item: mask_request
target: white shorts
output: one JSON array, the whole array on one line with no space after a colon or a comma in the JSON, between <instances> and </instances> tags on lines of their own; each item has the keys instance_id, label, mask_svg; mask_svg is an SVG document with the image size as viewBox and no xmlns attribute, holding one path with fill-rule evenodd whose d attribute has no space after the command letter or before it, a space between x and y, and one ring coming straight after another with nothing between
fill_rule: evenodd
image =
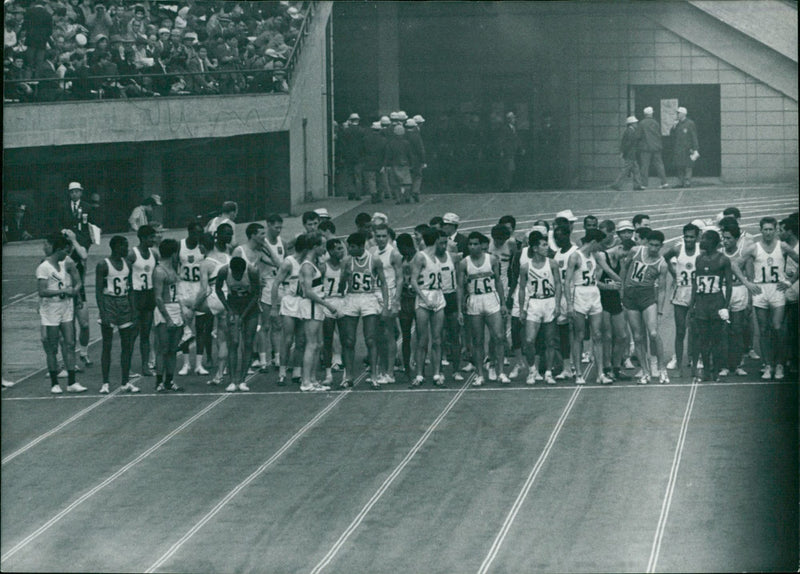
<instances>
[{"instance_id":1,"label":"white shorts","mask_svg":"<svg viewBox=\"0 0 800 574\"><path fill-rule=\"evenodd\" d=\"M749 299L749 293L747 289L744 285L739 284L732 287L732 291L730 303L730 312L739 312L747 310Z\"/></svg>"},{"instance_id":2,"label":"white shorts","mask_svg":"<svg viewBox=\"0 0 800 574\"><path fill-rule=\"evenodd\" d=\"M311 300L306 298L302 298L299 303L299 309L300 319L320 321L324 320L325 316L324 312L325 308L324 306Z\"/></svg>"},{"instance_id":3,"label":"white shorts","mask_svg":"<svg viewBox=\"0 0 800 574\"><path fill-rule=\"evenodd\" d=\"M476 295L472 294L468 296L466 314L475 316L479 315L488 316L500 312L500 302L497 293L486 293L484 294Z\"/></svg>"},{"instance_id":4,"label":"white shorts","mask_svg":"<svg viewBox=\"0 0 800 574\"><path fill-rule=\"evenodd\" d=\"M73 321L74 317L74 297L68 297L64 299L54 298L43 299L40 304L39 310L41 322L41 325L45 326L56 327L63 323L69 323Z\"/></svg>"},{"instance_id":5,"label":"white shorts","mask_svg":"<svg viewBox=\"0 0 800 574\"><path fill-rule=\"evenodd\" d=\"M212 314L215 316L222 314L225 310L224 306L218 297L215 290L211 290L213 291L207 296L206 301L208 307Z\"/></svg>"},{"instance_id":6,"label":"white shorts","mask_svg":"<svg viewBox=\"0 0 800 574\"><path fill-rule=\"evenodd\" d=\"M787 303L797 303L799 298L799 294L798 290L799 288L800 282L795 281L785 293Z\"/></svg>"},{"instance_id":7,"label":"white shorts","mask_svg":"<svg viewBox=\"0 0 800 574\"><path fill-rule=\"evenodd\" d=\"M602 308L599 288L595 286L579 286L575 288L575 293L573 305L574 312L589 316L602 313Z\"/></svg>"},{"instance_id":8,"label":"white shorts","mask_svg":"<svg viewBox=\"0 0 800 574\"><path fill-rule=\"evenodd\" d=\"M381 314L383 307L383 303L375 293L348 293L344 298L344 303L343 312L345 316L356 317L362 317Z\"/></svg>"},{"instance_id":9,"label":"white shorts","mask_svg":"<svg viewBox=\"0 0 800 574\"><path fill-rule=\"evenodd\" d=\"M201 291L201 282L194 282L178 281L177 286L177 299L179 303L185 307L188 307L194 304Z\"/></svg>"},{"instance_id":10,"label":"white shorts","mask_svg":"<svg viewBox=\"0 0 800 574\"><path fill-rule=\"evenodd\" d=\"M785 306L786 302L786 293L778 290L776 283L756 283L761 290L761 293L753 296L753 306L757 308L767 309L768 308L775 308Z\"/></svg>"},{"instance_id":11,"label":"white shorts","mask_svg":"<svg viewBox=\"0 0 800 574\"><path fill-rule=\"evenodd\" d=\"M690 302L692 287L691 285L676 285L671 300L671 304L681 306L688 307Z\"/></svg>"},{"instance_id":12,"label":"white shorts","mask_svg":"<svg viewBox=\"0 0 800 574\"><path fill-rule=\"evenodd\" d=\"M387 288L388 294L390 302L393 302L396 298L397 290L396 292L396 287ZM378 289L375 294L379 301L383 304L382 290Z\"/></svg>"},{"instance_id":13,"label":"white shorts","mask_svg":"<svg viewBox=\"0 0 800 574\"><path fill-rule=\"evenodd\" d=\"M333 306L341 313L345 306L345 298L340 296L336 297L329 297L324 300ZM323 311L325 318L331 319L334 318L334 314L326 307L323 307Z\"/></svg>"},{"instance_id":14,"label":"white shorts","mask_svg":"<svg viewBox=\"0 0 800 574\"><path fill-rule=\"evenodd\" d=\"M300 304L303 299L302 297L286 295L281 299L280 308L280 315L283 316L292 317L298 319L303 319L300 308Z\"/></svg>"},{"instance_id":15,"label":"white shorts","mask_svg":"<svg viewBox=\"0 0 800 574\"><path fill-rule=\"evenodd\" d=\"M549 323L555 320L556 312L556 306L554 297L540 299L538 298L530 298L527 302L526 308L527 312L526 321L538 323Z\"/></svg>"},{"instance_id":16,"label":"white shorts","mask_svg":"<svg viewBox=\"0 0 800 574\"><path fill-rule=\"evenodd\" d=\"M267 305L272 305L271 296L272 290L274 283L274 277L270 277L265 279L264 285L261 292L260 302ZM279 303L285 294L285 286L281 285L278 289L278 297Z\"/></svg>"},{"instance_id":17,"label":"white shorts","mask_svg":"<svg viewBox=\"0 0 800 574\"><path fill-rule=\"evenodd\" d=\"M183 317L180 303L174 302L169 303L165 303L165 307L168 314L171 319L176 326L180 327L184 325ZM154 311L154 325L157 326L166 322L158 307Z\"/></svg>"},{"instance_id":18,"label":"white shorts","mask_svg":"<svg viewBox=\"0 0 800 574\"><path fill-rule=\"evenodd\" d=\"M444 294L441 290L430 290L422 289L421 291L430 302L430 306L423 304L420 297L416 297L415 309L422 309L433 312L437 312L445 308L446 304Z\"/></svg>"},{"instance_id":19,"label":"white shorts","mask_svg":"<svg viewBox=\"0 0 800 574\"><path fill-rule=\"evenodd\" d=\"M561 299L559 302L557 310L556 317L558 324L568 324L567 312L567 308L566 295L562 295Z\"/></svg>"}]
</instances>

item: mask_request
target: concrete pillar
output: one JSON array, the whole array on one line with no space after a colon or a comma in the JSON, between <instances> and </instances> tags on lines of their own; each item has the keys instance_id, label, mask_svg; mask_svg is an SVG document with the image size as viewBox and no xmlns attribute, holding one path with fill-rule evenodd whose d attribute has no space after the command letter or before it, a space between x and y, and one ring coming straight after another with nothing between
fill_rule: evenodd
<instances>
[{"instance_id":1,"label":"concrete pillar","mask_svg":"<svg viewBox=\"0 0 800 574\"><path fill-rule=\"evenodd\" d=\"M399 95L399 51L398 8L396 2L377 2L378 20L378 106L380 113L385 114L392 110L396 110L400 108Z\"/></svg>"}]
</instances>

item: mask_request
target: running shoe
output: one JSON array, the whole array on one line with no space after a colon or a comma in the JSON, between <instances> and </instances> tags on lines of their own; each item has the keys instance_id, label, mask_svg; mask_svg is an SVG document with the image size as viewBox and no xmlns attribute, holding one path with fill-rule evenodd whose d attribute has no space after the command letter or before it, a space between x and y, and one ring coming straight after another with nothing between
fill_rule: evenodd
<instances>
[{"instance_id":1,"label":"running shoe","mask_svg":"<svg viewBox=\"0 0 800 574\"><path fill-rule=\"evenodd\" d=\"M778 364L775 368L774 375L774 379L777 380L783 380L785 376L784 371L784 365L782 364Z\"/></svg>"},{"instance_id":2,"label":"running shoe","mask_svg":"<svg viewBox=\"0 0 800 574\"><path fill-rule=\"evenodd\" d=\"M623 364L623 368L628 369L634 369L635 367L629 356L628 358L626 358Z\"/></svg>"},{"instance_id":3,"label":"running shoe","mask_svg":"<svg viewBox=\"0 0 800 574\"><path fill-rule=\"evenodd\" d=\"M631 380L630 376L624 373L623 373L621 369L617 367L614 367L612 373L613 371L613 377L615 380L622 381Z\"/></svg>"},{"instance_id":4,"label":"running shoe","mask_svg":"<svg viewBox=\"0 0 800 574\"><path fill-rule=\"evenodd\" d=\"M575 381L574 381L576 385L584 385L586 382L583 376L582 375L578 375L575 377Z\"/></svg>"},{"instance_id":5,"label":"running shoe","mask_svg":"<svg viewBox=\"0 0 800 574\"><path fill-rule=\"evenodd\" d=\"M484 380L482 376L477 376L473 381L471 385L475 387L479 387L483 385L484 381Z\"/></svg>"},{"instance_id":6,"label":"running shoe","mask_svg":"<svg viewBox=\"0 0 800 574\"><path fill-rule=\"evenodd\" d=\"M520 373L520 367L519 365L515 365L512 369L508 376L511 379L517 379Z\"/></svg>"},{"instance_id":7,"label":"running shoe","mask_svg":"<svg viewBox=\"0 0 800 574\"><path fill-rule=\"evenodd\" d=\"M155 376L155 374L154 370L148 367L144 369L143 368L141 376L146 377L151 377Z\"/></svg>"},{"instance_id":8,"label":"running shoe","mask_svg":"<svg viewBox=\"0 0 800 574\"><path fill-rule=\"evenodd\" d=\"M614 383L613 379L609 377L604 373L603 373L597 378L597 382L603 385L609 385Z\"/></svg>"},{"instance_id":9,"label":"running shoe","mask_svg":"<svg viewBox=\"0 0 800 574\"><path fill-rule=\"evenodd\" d=\"M704 369L704 365L702 359L703 358L698 358L696 365L696 367L699 371L700 370Z\"/></svg>"},{"instance_id":10,"label":"running shoe","mask_svg":"<svg viewBox=\"0 0 800 574\"><path fill-rule=\"evenodd\" d=\"M768 380L772 379L772 371L771 366L767 365L763 372L761 379L764 380Z\"/></svg>"},{"instance_id":11,"label":"running shoe","mask_svg":"<svg viewBox=\"0 0 800 574\"><path fill-rule=\"evenodd\" d=\"M301 384L300 389L301 392L316 392L320 390L321 390L318 386L313 383L310 382L306 383L305 382Z\"/></svg>"},{"instance_id":12,"label":"running shoe","mask_svg":"<svg viewBox=\"0 0 800 574\"><path fill-rule=\"evenodd\" d=\"M277 383L277 385L282 387L285 386L286 386L286 377L285 375L281 375L278 380Z\"/></svg>"},{"instance_id":13,"label":"running shoe","mask_svg":"<svg viewBox=\"0 0 800 574\"><path fill-rule=\"evenodd\" d=\"M673 355L666 367L669 370L674 370L678 368L678 364L677 359L675 355Z\"/></svg>"},{"instance_id":14,"label":"running shoe","mask_svg":"<svg viewBox=\"0 0 800 574\"><path fill-rule=\"evenodd\" d=\"M556 381L557 380L565 380L568 378L572 378L573 374L566 368L564 368L559 374L555 376Z\"/></svg>"},{"instance_id":15,"label":"running shoe","mask_svg":"<svg viewBox=\"0 0 800 574\"><path fill-rule=\"evenodd\" d=\"M169 385L165 385L166 389L170 391L177 392L183 392L184 388L180 386L173 382L172 381Z\"/></svg>"},{"instance_id":16,"label":"running shoe","mask_svg":"<svg viewBox=\"0 0 800 574\"><path fill-rule=\"evenodd\" d=\"M381 384L392 384L396 383L396 380L393 374L385 374L383 378L383 383Z\"/></svg>"},{"instance_id":17,"label":"running shoe","mask_svg":"<svg viewBox=\"0 0 800 574\"><path fill-rule=\"evenodd\" d=\"M322 384L316 381L312 382L312 383L316 388L319 391L328 391L332 388L330 386Z\"/></svg>"},{"instance_id":18,"label":"running shoe","mask_svg":"<svg viewBox=\"0 0 800 574\"><path fill-rule=\"evenodd\" d=\"M68 376L68 372L65 370L67 369L61 369L58 374L57 377L58 378L67 378Z\"/></svg>"},{"instance_id":19,"label":"running shoe","mask_svg":"<svg viewBox=\"0 0 800 574\"><path fill-rule=\"evenodd\" d=\"M140 392L140 389L134 385L129 381L129 382L124 385L121 386L121 390L126 391L132 393L136 393Z\"/></svg>"},{"instance_id":20,"label":"running shoe","mask_svg":"<svg viewBox=\"0 0 800 574\"><path fill-rule=\"evenodd\" d=\"M82 392L84 392L88 389L80 384L80 383L76 382L67 387L67 391L77 393Z\"/></svg>"},{"instance_id":21,"label":"running shoe","mask_svg":"<svg viewBox=\"0 0 800 574\"><path fill-rule=\"evenodd\" d=\"M745 376L748 374L747 373L743 368L739 367L734 371L735 375L740 376Z\"/></svg>"},{"instance_id":22,"label":"running shoe","mask_svg":"<svg viewBox=\"0 0 800 574\"><path fill-rule=\"evenodd\" d=\"M376 380L378 379L373 379L367 378L366 381L374 391L380 389L380 383Z\"/></svg>"},{"instance_id":23,"label":"running shoe","mask_svg":"<svg viewBox=\"0 0 800 574\"><path fill-rule=\"evenodd\" d=\"M163 383L159 383L156 387L155 391L159 393L167 391Z\"/></svg>"},{"instance_id":24,"label":"running shoe","mask_svg":"<svg viewBox=\"0 0 800 574\"><path fill-rule=\"evenodd\" d=\"M557 382L553 376L551 371L547 370L544 377L545 382L549 385L553 385L557 384Z\"/></svg>"},{"instance_id":25,"label":"running shoe","mask_svg":"<svg viewBox=\"0 0 800 574\"><path fill-rule=\"evenodd\" d=\"M730 373L729 369L725 368L723 368L718 372L718 376L721 377L726 377L730 375Z\"/></svg>"},{"instance_id":26,"label":"running shoe","mask_svg":"<svg viewBox=\"0 0 800 574\"><path fill-rule=\"evenodd\" d=\"M445 378L443 374L433 375L433 382L434 386L442 388L446 386L445 383Z\"/></svg>"},{"instance_id":27,"label":"running shoe","mask_svg":"<svg viewBox=\"0 0 800 574\"><path fill-rule=\"evenodd\" d=\"M498 376L496 371L493 367L489 367L488 372L488 379L493 382L497 380Z\"/></svg>"},{"instance_id":28,"label":"running shoe","mask_svg":"<svg viewBox=\"0 0 800 574\"><path fill-rule=\"evenodd\" d=\"M511 383L511 379L504 373L499 374L499 383L507 385Z\"/></svg>"},{"instance_id":29,"label":"running shoe","mask_svg":"<svg viewBox=\"0 0 800 574\"><path fill-rule=\"evenodd\" d=\"M246 382L241 382L238 387L239 391L247 392L251 390L250 389Z\"/></svg>"},{"instance_id":30,"label":"running shoe","mask_svg":"<svg viewBox=\"0 0 800 574\"><path fill-rule=\"evenodd\" d=\"M468 373L474 371L475 369L474 365L470 362L468 362L461 368L462 372L464 372Z\"/></svg>"},{"instance_id":31,"label":"running shoe","mask_svg":"<svg viewBox=\"0 0 800 574\"><path fill-rule=\"evenodd\" d=\"M218 375L215 376L215 377L208 381L207 380L207 385L215 386L220 384L223 380L222 376Z\"/></svg>"},{"instance_id":32,"label":"running shoe","mask_svg":"<svg viewBox=\"0 0 800 574\"><path fill-rule=\"evenodd\" d=\"M749 358L753 360L760 360L761 358L758 354L754 349L750 349L748 353Z\"/></svg>"},{"instance_id":33,"label":"running shoe","mask_svg":"<svg viewBox=\"0 0 800 574\"><path fill-rule=\"evenodd\" d=\"M456 381L460 382L464 380L464 378L462 374L459 372L457 371L453 373L453 379Z\"/></svg>"},{"instance_id":34,"label":"running shoe","mask_svg":"<svg viewBox=\"0 0 800 574\"><path fill-rule=\"evenodd\" d=\"M333 377L332 373L329 369L327 372L326 370L326 375L322 383L324 385L331 385L333 382Z\"/></svg>"},{"instance_id":35,"label":"running shoe","mask_svg":"<svg viewBox=\"0 0 800 574\"><path fill-rule=\"evenodd\" d=\"M668 183L664 183L659 186L659 189L666 189L670 187Z\"/></svg>"},{"instance_id":36,"label":"running shoe","mask_svg":"<svg viewBox=\"0 0 800 574\"><path fill-rule=\"evenodd\" d=\"M60 385L52 385L51 388L51 394L62 394L63 390Z\"/></svg>"},{"instance_id":37,"label":"running shoe","mask_svg":"<svg viewBox=\"0 0 800 574\"><path fill-rule=\"evenodd\" d=\"M583 352L581 356L581 363L586 364L590 363L591 357L589 353L590 352Z\"/></svg>"},{"instance_id":38,"label":"running shoe","mask_svg":"<svg viewBox=\"0 0 800 574\"><path fill-rule=\"evenodd\" d=\"M410 388L415 388L420 387L423 383L425 378L421 375L419 375L414 378L410 385Z\"/></svg>"},{"instance_id":39,"label":"running shoe","mask_svg":"<svg viewBox=\"0 0 800 574\"><path fill-rule=\"evenodd\" d=\"M15 382L7 380L3 378L2 381L2 388L10 388L14 386L15 384Z\"/></svg>"},{"instance_id":40,"label":"running shoe","mask_svg":"<svg viewBox=\"0 0 800 574\"><path fill-rule=\"evenodd\" d=\"M667 369L662 369L659 376L659 383L662 384L666 384L670 383L670 381Z\"/></svg>"},{"instance_id":41,"label":"running shoe","mask_svg":"<svg viewBox=\"0 0 800 574\"><path fill-rule=\"evenodd\" d=\"M202 366L197 366L194 370L194 374L196 375L205 376L209 374L209 372L201 365Z\"/></svg>"},{"instance_id":42,"label":"running shoe","mask_svg":"<svg viewBox=\"0 0 800 574\"><path fill-rule=\"evenodd\" d=\"M109 385L108 383L103 383L99 391L100 394L109 394L110 390Z\"/></svg>"},{"instance_id":43,"label":"running shoe","mask_svg":"<svg viewBox=\"0 0 800 574\"><path fill-rule=\"evenodd\" d=\"M643 385L647 385L650 381L650 376L648 375L643 374L642 376L638 378L638 384Z\"/></svg>"},{"instance_id":44,"label":"running shoe","mask_svg":"<svg viewBox=\"0 0 800 574\"><path fill-rule=\"evenodd\" d=\"M442 366L449 366L450 364L450 363L446 358L442 358L441 362Z\"/></svg>"},{"instance_id":45,"label":"running shoe","mask_svg":"<svg viewBox=\"0 0 800 574\"><path fill-rule=\"evenodd\" d=\"M526 382L527 385L534 385L536 382L536 376L537 372L533 369L532 368L529 372L525 382Z\"/></svg>"},{"instance_id":46,"label":"running shoe","mask_svg":"<svg viewBox=\"0 0 800 574\"><path fill-rule=\"evenodd\" d=\"M226 392L234 392L237 390L237 386L235 383L231 382L226 388Z\"/></svg>"},{"instance_id":47,"label":"running shoe","mask_svg":"<svg viewBox=\"0 0 800 574\"><path fill-rule=\"evenodd\" d=\"M341 389L346 389L351 388L353 387L353 383L351 380L347 379L343 379L339 385L340 390Z\"/></svg>"},{"instance_id":48,"label":"running shoe","mask_svg":"<svg viewBox=\"0 0 800 574\"><path fill-rule=\"evenodd\" d=\"M543 380L543 376L541 374L538 370L539 369L534 369L535 376L535 380L538 382Z\"/></svg>"},{"instance_id":49,"label":"running shoe","mask_svg":"<svg viewBox=\"0 0 800 574\"><path fill-rule=\"evenodd\" d=\"M189 374L190 370L190 365L187 363L185 363L182 368L178 371L178 375L181 376L186 376Z\"/></svg>"}]
</instances>

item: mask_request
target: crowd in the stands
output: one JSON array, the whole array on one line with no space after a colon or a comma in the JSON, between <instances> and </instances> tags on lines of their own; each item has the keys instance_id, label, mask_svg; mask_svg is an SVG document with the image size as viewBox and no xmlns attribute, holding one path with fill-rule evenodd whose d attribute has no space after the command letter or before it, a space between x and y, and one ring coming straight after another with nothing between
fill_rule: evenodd
<instances>
[{"instance_id":1,"label":"crowd in the stands","mask_svg":"<svg viewBox=\"0 0 800 574\"><path fill-rule=\"evenodd\" d=\"M249 2L186 0L172 2L166 0L6 0L4 8L4 73L6 101L49 101L65 99L96 99L175 95L288 91L287 64L298 39L307 10L305 2Z\"/></svg>"}]
</instances>

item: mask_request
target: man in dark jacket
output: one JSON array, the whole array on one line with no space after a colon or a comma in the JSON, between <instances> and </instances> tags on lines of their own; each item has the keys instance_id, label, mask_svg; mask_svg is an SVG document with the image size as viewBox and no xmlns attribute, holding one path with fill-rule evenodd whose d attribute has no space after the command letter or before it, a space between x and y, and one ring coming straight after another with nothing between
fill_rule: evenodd
<instances>
[{"instance_id":1,"label":"man in dark jacket","mask_svg":"<svg viewBox=\"0 0 800 574\"><path fill-rule=\"evenodd\" d=\"M408 203L410 199L410 191L412 182L411 171L415 166L415 159L409 142L405 135L405 130L403 126L398 124L393 127L393 136L387 140L384 167L389 173L389 183L393 196L397 198L397 203Z\"/></svg>"},{"instance_id":2,"label":"man in dark jacket","mask_svg":"<svg viewBox=\"0 0 800 574\"><path fill-rule=\"evenodd\" d=\"M674 136L674 150L673 160L678 171L679 183L678 188L686 188L690 187L694 161L699 157L697 132L695 124L692 120L687 118L687 109L679 106L677 120L670 133Z\"/></svg>"},{"instance_id":3,"label":"man in dark jacket","mask_svg":"<svg viewBox=\"0 0 800 574\"><path fill-rule=\"evenodd\" d=\"M643 110L645 118L639 123L639 128L641 135L638 146L639 154L639 165L643 184L648 186L651 161L655 167L661 183L659 188L663 189L669 187L667 182L662 155L662 144L660 124L653 117L654 111L652 107L647 107Z\"/></svg>"},{"instance_id":4,"label":"man in dark jacket","mask_svg":"<svg viewBox=\"0 0 800 574\"><path fill-rule=\"evenodd\" d=\"M409 142L414 159L411 173L412 177L411 198L414 202L419 202L423 173L423 169L427 166L425 149L418 126L415 119L408 119L405 124L406 128L406 136Z\"/></svg>"},{"instance_id":5,"label":"man in dark jacket","mask_svg":"<svg viewBox=\"0 0 800 574\"><path fill-rule=\"evenodd\" d=\"M497 145L497 150L499 162L499 187L501 192L505 192L510 191L516 169L516 157L518 153L523 153L516 127L516 115L512 112L507 112L505 123L499 131Z\"/></svg>"},{"instance_id":6,"label":"man in dark jacket","mask_svg":"<svg viewBox=\"0 0 800 574\"><path fill-rule=\"evenodd\" d=\"M382 128L380 122L373 122L369 131L364 134L364 147L363 180L365 190L371 195L372 203L379 203L383 201L383 186L379 184L379 179L383 165L385 154L387 139L382 133Z\"/></svg>"},{"instance_id":7,"label":"man in dark jacket","mask_svg":"<svg viewBox=\"0 0 800 574\"><path fill-rule=\"evenodd\" d=\"M646 189L641 183L640 175L636 157L636 152L641 133L638 127L638 119L634 116L629 116L626 120L626 128L623 135L620 147L621 154L624 164L620 174L612 185L612 188L619 191L622 181L629 176L632 178L633 184L635 190L641 190Z\"/></svg>"},{"instance_id":8,"label":"man in dark jacket","mask_svg":"<svg viewBox=\"0 0 800 574\"><path fill-rule=\"evenodd\" d=\"M343 165L345 170L345 179L348 191L348 199L357 200L361 198L363 184L364 140L364 132L360 125L360 116L356 113L351 113L340 134L339 141L341 148Z\"/></svg>"}]
</instances>

